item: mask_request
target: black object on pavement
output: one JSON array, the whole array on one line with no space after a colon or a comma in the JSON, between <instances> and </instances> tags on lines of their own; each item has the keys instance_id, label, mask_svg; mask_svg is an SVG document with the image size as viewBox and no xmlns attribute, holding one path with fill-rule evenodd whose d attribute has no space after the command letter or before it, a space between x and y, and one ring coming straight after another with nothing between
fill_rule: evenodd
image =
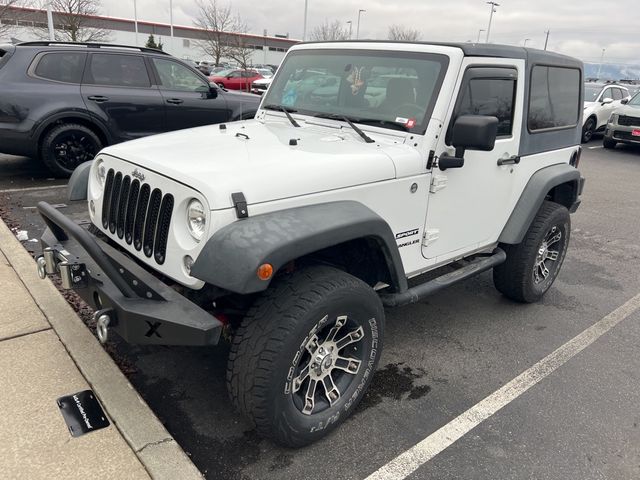
<instances>
[{"instance_id":1,"label":"black object on pavement","mask_svg":"<svg viewBox=\"0 0 640 480\"><path fill-rule=\"evenodd\" d=\"M107 417L92 390L86 390L70 395L61 397L57 399L57 403L70 432L73 437L78 437L90 432L104 428L111 425Z\"/></svg>"}]
</instances>

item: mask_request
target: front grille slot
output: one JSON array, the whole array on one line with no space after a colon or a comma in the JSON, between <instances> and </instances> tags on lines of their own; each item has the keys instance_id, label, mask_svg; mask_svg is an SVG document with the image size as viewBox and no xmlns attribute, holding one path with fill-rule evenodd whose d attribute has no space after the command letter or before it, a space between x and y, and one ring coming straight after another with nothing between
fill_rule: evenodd
<instances>
[{"instance_id":1,"label":"front grille slot","mask_svg":"<svg viewBox=\"0 0 640 480\"><path fill-rule=\"evenodd\" d=\"M137 207L133 230L133 244L136 250L141 250L142 246L142 237L146 214L150 193L150 188L148 184L144 184L141 188Z\"/></svg>"},{"instance_id":2,"label":"front grille slot","mask_svg":"<svg viewBox=\"0 0 640 480\"><path fill-rule=\"evenodd\" d=\"M153 257L158 264L163 264L166 259L166 254L173 208L175 203L173 195L169 194L164 195L160 189L156 188L152 190L149 184L141 184L140 180L110 169L107 174L102 205L102 224L104 229L115 235L137 250L142 250L146 257Z\"/></svg>"},{"instance_id":3,"label":"front grille slot","mask_svg":"<svg viewBox=\"0 0 640 480\"><path fill-rule=\"evenodd\" d=\"M147 257L151 257L153 250L153 244L162 197L161 191L158 189L154 189L151 196L145 222L143 245L143 252Z\"/></svg>"},{"instance_id":4,"label":"front grille slot","mask_svg":"<svg viewBox=\"0 0 640 480\"><path fill-rule=\"evenodd\" d=\"M618 124L622 126L639 126L640 128L640 117L637 117L621 115L618 118Z\"/></svg>"}]
</instances>

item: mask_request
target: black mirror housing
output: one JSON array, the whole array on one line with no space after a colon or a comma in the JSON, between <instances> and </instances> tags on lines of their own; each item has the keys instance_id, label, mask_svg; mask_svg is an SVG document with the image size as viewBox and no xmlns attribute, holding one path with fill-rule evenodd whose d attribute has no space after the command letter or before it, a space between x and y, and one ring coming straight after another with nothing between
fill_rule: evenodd
<instances>
[{"instance_id":1,"label":"black mirror housing","mask_svg":"<svg viewBox=\"0 0 640 480\"><path fill-rule=\"evenodd\" d=\"M457 151L472 150L489 151L493 150L497 136L498 124L498 120L495 116L472 115L462 115L456 119L452 132L451 143L456 149L456 156L459 156Z\"/></svg>"},{"instance_id":2,"label":"black mirror housing","mask_svg":"<svg viewBox=\"0 0 640 480\"><path fill-rule=\"evenodd\" d=\"M621 100L621 104L626 104L624 105L628 104L629 100L628 98L625 98Z\"/></svg>"}]
</instances>

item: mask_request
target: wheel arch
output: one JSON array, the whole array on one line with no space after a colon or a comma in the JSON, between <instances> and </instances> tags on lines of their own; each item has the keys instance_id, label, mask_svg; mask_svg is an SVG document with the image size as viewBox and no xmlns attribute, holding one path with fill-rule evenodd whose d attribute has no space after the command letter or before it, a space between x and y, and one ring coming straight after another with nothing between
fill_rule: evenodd
<instances>
[{"instance_id":1,"label":"wheel arch","mask_svg":"<svg viewBox=\"0 0 640 480\"><path fill-rule=\"evenodd\" d=\"M524 189L499 238L499 243L510 244L517 244L521 242L525 235L528 228L545 200L550 200L564 206L572 213L576 211L579 205L584 181L577 169L565 163L542 168L532 175Z\"/></svg>"},{"instance_id":2,"label":"wheel arch","mask_svg":"<svg viewBox=\"0 0 640 480\"><path fill-rule=\"evenodd\" d=\"M407 289L407 281L395 238L387 222L363 204L353 201L338 201L282 210L239 220L219 230L207 242L191 269L191 275L217 287L239 294L248 294L267 290L271 280L260 280L256 273L259 266L265 263L271 264L276 273L294 262L331 264L348 272L372 285L376 280L388 283L395 292ZM357 268L368 263L370 268Z\"/></svg>"},{"instance_id":3,"label":"wheel arch","mask_svg":"<svg viewBox=\"0 0 640 480\"><path fill-rule=\"evenodd\" d=\"M36 130L35 137L39 153L46 135L54 128L65 123L73 123L82 125L93 131L100 139L104 146L111 144L112 140L111 136L106 128L95 121L89 114L81 112L61 112L50 117Z\"/></svg>"}]
</instances>

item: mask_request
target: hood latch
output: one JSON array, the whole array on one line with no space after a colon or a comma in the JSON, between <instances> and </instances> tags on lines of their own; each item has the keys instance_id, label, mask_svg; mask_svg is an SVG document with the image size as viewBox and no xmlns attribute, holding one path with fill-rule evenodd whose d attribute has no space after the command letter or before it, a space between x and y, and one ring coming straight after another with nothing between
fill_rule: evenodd
<instances>
[{"instance_id":1,"label":"hood latch","mask_svg":"<svg viewBox=\"0 0 640 480\"><path fill-rule=\"evenodd\" d=\"M246 199L242 192L236 192L231 195L234 206L236 211L236 215L238 219L247 218L248 216L248 211Z\"/></svg>"}]
</instances>

